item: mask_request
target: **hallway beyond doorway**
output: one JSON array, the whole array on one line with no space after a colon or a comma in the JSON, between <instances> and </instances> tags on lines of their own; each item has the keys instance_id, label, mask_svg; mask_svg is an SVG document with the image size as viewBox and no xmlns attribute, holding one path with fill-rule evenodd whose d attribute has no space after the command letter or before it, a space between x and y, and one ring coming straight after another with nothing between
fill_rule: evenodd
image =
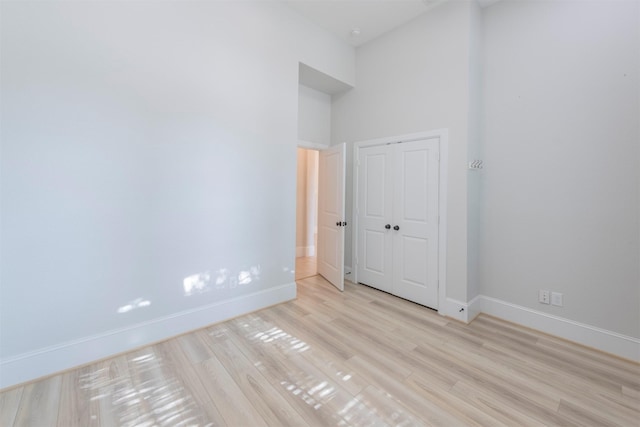
<instances>
[{"instance_id":1,"label":"hallway beyond doorway","mask_svg":"<svg viewBox=\"0 0 640 427\"><path fill-rule=\"evenodd\" d=\"M311 257L296 257L295 274L295 280L299 280L305 278L317 275L317 260L315 256Z\"/></svg>"}]
</instances>

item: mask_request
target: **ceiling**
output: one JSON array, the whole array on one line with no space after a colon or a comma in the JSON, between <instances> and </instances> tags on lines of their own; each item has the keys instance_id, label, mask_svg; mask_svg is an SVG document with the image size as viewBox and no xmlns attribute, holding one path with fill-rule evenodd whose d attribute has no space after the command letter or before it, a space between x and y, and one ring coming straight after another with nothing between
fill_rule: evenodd
<instances>
[{"instance_id":1,"label":"ceiling","mask_svg":"<svg viewBox=\"0 0 640 427\"><path fill-rule=\"evenodd\" d=\"M353 46L359 46L391 30L404 24L443 2L457 0L292 0L283 2L299 13ZM481 6L487 6L499 0L477 0ZM354 30L358 30L359 34L353 34Z\"/></svg>"}]
</instances>

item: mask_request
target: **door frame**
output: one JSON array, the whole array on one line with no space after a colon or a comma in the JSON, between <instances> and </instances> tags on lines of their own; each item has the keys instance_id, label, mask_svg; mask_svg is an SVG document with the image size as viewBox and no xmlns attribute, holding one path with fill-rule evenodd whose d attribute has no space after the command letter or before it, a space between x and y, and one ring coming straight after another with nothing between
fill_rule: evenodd
<instances>
[{"instance_id":1,"label":"door frame","mask_svg":"<svg viewBox=\"0 0 640 427\"><path fill-rule=\"evenodd\" d=\"M438 244L438 313L445 316L446 298L446 269L447 239L447 197L448 155L448 129L437 129L437 130L366 140L354 142L352 167L353 187L353 203L351 223L353 224L352 231L352 273L354 282L358 283L357 270L358 262L357 258L358 250L358 193L359 189L358 174L358 162L360 149L366 147L434 138L439 138L439 193L438 197L439 209Z\"/></svg>"},{"instance_id":2,"label":"door frame","mask_svg":"<svg viewBox=\"0 0 640 427\"><path fill-rule=\"evenodd\" d=\"M347 152L346 143L342 143L333 145L328 145L320 143L298 139L297 148L319 151L320 157L322 152L334 148L338 145L342 145L346 146L343 150L344 161L343 165L344 173L342 190L343 198L343 208L344 216L343 220L347 220L346 204L347 170ZM342 273L340 276L340 286L333 283L332 284L341 291L344 291L345 270L344 253L341 262L341 269ZM318 239L315 243L316 247L316 259L319 259L318 252L318 242L320 240L318 232ZM318 205L316 206L317 212L317 218L319 222L320 201L318 201ZM318 168L318 188L320 185L320 168ZM343 230L342 246L344 246L346 241L344 237L345 230ZM317 275L321 275L319 267L316 270Z\"/></svg>"},{"instance_id":3,"label":"door frame","mask_svg":"<svg viewBox=\"0 0 640 427\"><path fill-rule=\"evenodd\" d=\"M309 149L313 150L320 151L330 148L332 146L319 143L308 141L302 140L298 140L297 147L300 148Z\"/></svg>"}]
</instances>

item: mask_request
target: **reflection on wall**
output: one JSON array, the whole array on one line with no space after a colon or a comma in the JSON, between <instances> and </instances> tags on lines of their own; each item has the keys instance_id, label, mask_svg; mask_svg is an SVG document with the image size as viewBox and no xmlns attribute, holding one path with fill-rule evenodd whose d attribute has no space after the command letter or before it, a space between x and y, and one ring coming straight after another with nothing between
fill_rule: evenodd
<instances>
[{"instance_id":1,"label":"reflection on wall","mask_svg":"<svg viewBox=\"0 0 640 427\"><path fill-rule=\"evenodd\" d=\"M183 283L184 296L190 296L196 294L201 294L212 290L233 289L239 286L243 286L248 285L256 281L260 280L261 272L260 264L235 273L226 268L222 268L213 272L207 271L190 275L184 278Z\"/></svg>"},{"instance_id":2,"label":"reflection on wall","mask_svg":"<svg viewBox=\"0 0 640 427\"><path fill-rule=\"evenodd\" d=\"M2 36L1 87L2 99L0 265L2 272L0 308L2 331L0 346L0 388L33 379L35 372L47 375L149 343L208 324L203 315L190 315L218 304L231 317L294 297L293 276L281 268L293 268L293 220L298 62L303 59L346 83L354 81L354 49L277 2L177 2L84 2L48 1L44 2L3 2L0 25ZM215 288L219 267L230 269L225 291L202 293ZM259 264L262 269L260 282L249 267ZM148 307L132 300L139 297L154 304ZM50 350L71 355L45 357ZM184 281L184 277L209 272L203 276ZM161 320L168 328L151 327ZM276 55L268 49L279 45ZM94 338L105 344L92 345Z\"/></svg>"},{"instance_id":3,"label":"reflection on wall","mask_svg":"<svg viewBox=\"0 0 640 427\"><path fill-rule=\"evenodd\" d=\"M123 314L139 308L142 308L147 307L151 305L150 301L142 298L138 298L136 299L131 301L123 305L117 309L118 314Z\"/></svg>"}]
</instances>

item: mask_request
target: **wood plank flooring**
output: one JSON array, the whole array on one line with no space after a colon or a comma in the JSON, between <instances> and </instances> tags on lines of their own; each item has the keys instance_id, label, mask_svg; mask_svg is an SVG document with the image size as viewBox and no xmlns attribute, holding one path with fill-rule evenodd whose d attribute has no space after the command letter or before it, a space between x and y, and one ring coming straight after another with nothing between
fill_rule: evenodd
<instances>
[{"instance_id":1,"label":"wood plank flooring","mask_svg":"<svg viewBox=\"0 0 640 427\"><path fill-rule=\"evenodd\" d=\"M253 313L123 355L0 393L0 426L13 426L314 426L634 426L640 425L640 365L635 364L503 321L482 315L468 326L439 316L436 312L364 286L347 283L343 294L318 276L298 281L298 300Z\"/></svg>"}]
</instances>

